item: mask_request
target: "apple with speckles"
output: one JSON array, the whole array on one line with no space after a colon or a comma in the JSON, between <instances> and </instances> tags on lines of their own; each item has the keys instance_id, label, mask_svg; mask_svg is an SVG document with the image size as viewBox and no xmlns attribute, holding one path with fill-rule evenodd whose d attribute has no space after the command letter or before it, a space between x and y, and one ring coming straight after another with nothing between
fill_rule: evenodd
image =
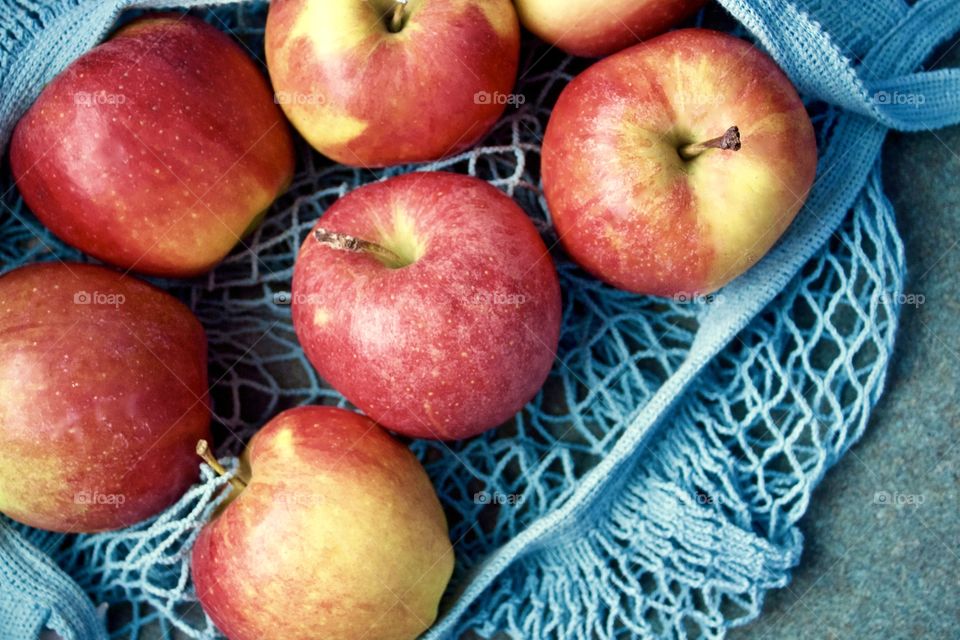
<instances>
[{"instance_id":1,"label":"apple with speckles","mask_svg":"<svg viewBox=\"0 0 960 640\"><path fill-rule=\"evenodd\" d=\"M19 268L0 276L0 512L31 526L62 532L94 532L130 526L167 508L199 477L194 449L197 439L210 437L205 332L191 311L173 297L141 281L99 266L48 262Z\"/></svg>"},{"instance_id":2,"label":"apple with speckles","mask_svg":"<svg viewBox=\"0 0 960 640\"><path fill-rule=\"evenodd\" d=\"M27 205L51 231L68 243L101 260L123 268L154 275L186 278L210 270L258 224L266 210L292 179L294 162L291 135L263 74L238 43L211 26L193 17L162 14L141 18L120 29L112 38L81 56L49 83L15 128L9 156L15 180Z\"/></svg>"},{"instance_id":3,"label":"apple with speckles","mask_svg":"<svg viewBox=\"0 0 960 640\"><path fill-rule=\"evenodd\" d=\"M557 275L550 256L534 225L515 202L488 183L468 176L439 172L408 174L362 187L340 199L325 213L302 246L295 264L292 289L293 326L308 358L327 382L378 423L407 436L451 440L477 435L508 420L539 391L555 359L561 316L561 300Z\"/></svg>"},{"instance_id":4,"label":"apple with speckles","mask_svg":"<svg viewBox=\"0 0 960 640\"><path fill-rule=\"evenodd\" d=\"M433 160L463 151L478 142L493 126L511 100L519 61L519 22L511 0L275 0L270 4L265 34L267 63L276 96L291 122L314 148L335 161L352 166L377 167Z\"/></svg>"},{"instance_id":5,"label":"apple with speckles","mask_svg":"<svg viewBox=\"0 0 960 640\"><path fill-rule=\"evenodd\" d=\"M804 204L817 170L817 148L813 126L795 88L773 61L746 41L711 30L689 29L670 32L595 63L564 88L550 117L542 146L542 178L545 195L558 236L569 255L591 273L617 287L640 293L688 298L713 292L750 268L776 243Z\"/></svg>"},{"instance_id":6,"label":"apple with speckles","mask_svg":"<svg viewBox=\"0 0 960 640\"><path fill-rule=\"evenodd\" d=\"M254 436L245 452L225 507L202 529L192 551L191 570L199 602L218 628L232 640L355 640L363 638L382 640L414 640L432 624L453 569L454 557L443 509L423 468L411 452L371 420L352 411L331 407L305 406L280 413ZM220 474L225 472L202 442L197 450Z\"/></svg>"},{"instance_id":7,"label":"apple with speckles","mask_svg":"<svg viewBox=\"0 0 960 640\"><path fill-rule=\"evenodd\" d=\"M534 34L546 41L573 55L592 57L606 56L661 33L692 15L706 4L707 0L605 0L601 2L594 0L516 0L517 10L522 24Z\"/></svg>"}]
</instances>

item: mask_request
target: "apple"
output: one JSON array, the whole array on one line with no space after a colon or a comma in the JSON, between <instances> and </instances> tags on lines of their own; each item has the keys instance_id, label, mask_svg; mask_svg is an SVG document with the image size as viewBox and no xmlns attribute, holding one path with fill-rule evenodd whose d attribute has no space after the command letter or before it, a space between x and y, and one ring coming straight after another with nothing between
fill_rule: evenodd
<instances>
[{"instance_id":1,"label":"apple","mask_svg":"<svg viewBox=\"0 0 960 640\"><path fill-rule=\"evenodd\" d=\"M412 173L362 187L338 200L324 215L302 246L295 265L292 288L292 323L308 358L327 382L378 423L408 436L452 440L478 434L511 418L541 388L555 357L561 317L560 289L550 255L529 218L511 199L482 180L449 172Z\"/></svg>"},{"instance_id":2,"label":"apple","mask_svg":"<svg viewBox=\"0 0 960 640\"><path fill-rule=\"evenodd\" d=\"M27 205L48 228L66 242L103 261L149 274L184 278L205 272L218 263L260 220L265 211L293 178L293 150L289 131L263 74L243 50L226 35L196 18L163 14L142 18L120 29L112 38L83 55L47 85L13 132L10 151L13 174Z\"/></svg>"},{"instance_id":3,"label":"apple","mask_svg":"<svg viewBox=\"0 0 960 640\"><path fill-rule=\"evenodd\" d=\"M93 532L128 526L157 513L177 500L199 475L193 448L197 439L210 437L205 332L193 314L175 298L145 283L102 267L80 264L50 263L20 267L0 277L0 512L31 526L62 532Z\"/></svg>"},{"instance_id":4,"label":"apple","mask_svg":"<svg viewBox=\"0 0 960 640\"><path fill-rule=\"evenodd\" d=\"M659 34L694 14L705 5L707 0L606 0L599 2L592 0L516 0L517 10L522 24L540 38L572 55L598 57L609 55L645 39Z\"/></svg>"},{"instance_id":5,"label":"apple","mask_svg":"<svg viewBox=\"0 0 960 640\"><path fill-rule=\"evenodd\" d=\"M511 94L519 62L519 23L511 0L289 0L275 0L270 4L265 35L267 63L277 98L292 123L313 147L335 161L352 166L375 167L433 160L465 150L475 144L491 129L509 102L516 101Z\"/></svg>"},{"instance_id":6,"label":"apple","mask_svg":"<svg viewBox=\"0 0 960 640\"><path fill-rule=\"evenodd\" d=\"M443 510L426 473L413 454L372 421L354 412L332 407L304 406L278 414L253 437L243 457L242 472L231 480L235 487L227 497L227 505L202 529L193 548L191 564L197 599L218 628L232 640L359 640L413 640L436 619L438 604L453 571L454 556ZM225 471L200 444L197 450L219 472Z\"/></svg>"},{"instance_id":7,"label":"apple","mask_svg":"<svg viewBox=\"0 0 960 640\"><path fill-rule=\"evenodd\" d=\"M573 80L561 93L549 120L542 146L542 177L544 192L556 231L569 255L591 273L615 286L635 292L662 296L691 297L712 292L750 268L775 244L804 203L816 175L817 149L813 126L793 86L772 60L744 40L709 30L690 29L671 32L599 61Z\"/></svg>"}]
</instances>

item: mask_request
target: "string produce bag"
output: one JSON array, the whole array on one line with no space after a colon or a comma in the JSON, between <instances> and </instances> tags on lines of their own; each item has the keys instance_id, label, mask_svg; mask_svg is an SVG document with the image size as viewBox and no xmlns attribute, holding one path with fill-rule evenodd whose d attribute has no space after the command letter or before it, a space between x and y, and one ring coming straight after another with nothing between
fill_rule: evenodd
<instances>
[{"instance_id":1,"label":"string produce bag","mask_svg":"<svg viewBox=\"0 0 960 640\"><path fill-rule=\"evenodd\" d=\"M414 441L411 446L426 468L448 514L457 562L454 576L428 639L499 636L543 640L643 637L715 638L758 617L766 591L786 585L804 544L797 524L822 476L862 434L882 388L894 340L905 272L903 248L881 179L880 152L887 130L928 130L960 122L960 74L956 69L925 72L921 66L937 46L960 29L960 4L955 0L720 0L694 22L736 33L769 53L797 86L814 121L820 154L817 179L805 206L781 241L758 265L711 297L688 300L663 299L617 291L589 276L554 249L565 306L556 364L543 390L511 423L460 443ZM347 404L319 380L295 339L290 316L290 282L296 251L317 219L337 198L366 183L402 173L440 169L478 176L514 198L534 220L548 245L556 244L538 173L540 144L556 95L589 61L568 58L531 39L524 42L516 99L480 146L443 161L371 172L332 164L300 141L297 177L241 251L237 250L205 278L157 282L189 305L208 331L215 424L238 437L222 440L218 453L230 467L247 439L279 410L306 403ZM189 577L190 545L221 499L224 482L203 465L200 482L164 513L126 529L91 535L63 535L29 528L0 515L0 639L34 639L46 626L67 640L157 637L218 638L218 633L199 607ZM189 3L158 0L5 0L0 6L0 142L5 148L14 125L50 79L137 10L187 8ZM86 259L47 231L25 207L4 165L0 217L0 260L4 271L36 261ZM266 4L205 4L199 15L239 40L262 62Z\"/></svg>"}]
</instances>

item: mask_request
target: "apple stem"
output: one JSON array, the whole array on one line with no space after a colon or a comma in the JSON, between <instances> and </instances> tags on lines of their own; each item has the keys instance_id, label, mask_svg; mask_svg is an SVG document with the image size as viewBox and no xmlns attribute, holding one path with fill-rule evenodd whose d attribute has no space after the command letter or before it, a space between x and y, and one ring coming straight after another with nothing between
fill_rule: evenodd
<instances>
[{"instance_id":1,"label":"apple stem","mask_svg":"<svg viewBox=\"0 0 960 640\"><path fill-rule=\"evenodd\" d=\"M402 264L402 259L392 251L381 245L349 235L331 231L319 227L314 230L313 235L317 242L334 249L356 253L368 253L374 255L387 264Z\"/></svg>"},{"instance_id":2,"label":"apple stem","mask_svg":"<svg viewBox=\"0 0 960 640\"><path fill-rule=\"evenodd\" d=\"M392 12L389 25L389 30L393 33L399 33L402 29L405 16L405 11L408 0L395 0L395 3Z\"/></svg>"},{"instance_id":3,"label":"apple stem","mask_svg":"<svg viewBox=\"0 0 960 640\"><path fill-rule=\"evenodd\" d=\"M723 135L700 143L694 143L683 146L679 149L679 153L682 158L686 160L692 160L708 149L716 149L738 151L742 148L739 128L736 126L731 126Z\"/></svg>"},{"instance_id":4,"label":"apple stem","mask_svg":"<svg viewBox=\"0 0 960 640\"><path fill-rule=\"evenodd\" d=\"M197 443L196 448L196 452L219 476L223 476L227 474L226 468L214 457L206 440L201 439ZM236 476L232 476L229 481L234 490L241 491L247 486L243 480Z\"/></svg>"}]
</instances>

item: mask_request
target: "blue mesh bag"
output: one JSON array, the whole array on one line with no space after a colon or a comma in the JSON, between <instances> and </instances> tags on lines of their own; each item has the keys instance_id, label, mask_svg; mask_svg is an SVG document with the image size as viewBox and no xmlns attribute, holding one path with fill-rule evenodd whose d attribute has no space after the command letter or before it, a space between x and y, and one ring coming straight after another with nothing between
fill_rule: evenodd
<instances>
[{"instance_id":1,"label":"blue mesh bag","mask_svg":"<svg viewBox=\"0 0 960 640\"><path fill-rule=\"evenodd\" d=\"M881 179L879 153L887 130L918 131L960 123L960 71L923 71L922 62L960 27L958 0L721 0L694 20L745 37L773 56L799 89L816 125L820 155L817 179L807 203L781 242L755 267L707 300L664 300L617 291L590 277L554 250L564 294L564 321L557 361L544 389L513 421L484 435L456 443L417 441L411 445L431 475L449 518L458 563L438 620L426 638L715 638L758 617L766 590L785 586L800 557L803 539L796 525L823 475L862 434L880 394L893 345L905 270L903 250ZM518 89L525 97L478 147L442 162L371 172L332 165L301 143L296 179L251 238L204 279L158 283L188 303L208 330L219 453L229 466L255 430L281 409L307 403L347 404L319 380L295 341L287 301L295 253L314 222L336 198L365 183L410 171L442 169L481 177L517 200L539 226L549 246L556 244L537 171L540 141L556 94L587 62L566 58L531 40L524 43ZM198 605L188 572L191 543L219 501L224 481L202 465L201 481L166 512L127 529L92 535L63 535L32 529L0 516L0 640L34 640L48 627L67 640L220 637ZM141 8L189 8L185 2L158 0L5 0L0 6L0 146L46 82ZM5 166L0 175L0 258L4 271L35 261L85 258L46 231L24 206ZM205 4L195 12L235 37L262 61L265 4ZM518 496L513 505L477 499L477 494Z\"/></svg>"}]
</instances>

